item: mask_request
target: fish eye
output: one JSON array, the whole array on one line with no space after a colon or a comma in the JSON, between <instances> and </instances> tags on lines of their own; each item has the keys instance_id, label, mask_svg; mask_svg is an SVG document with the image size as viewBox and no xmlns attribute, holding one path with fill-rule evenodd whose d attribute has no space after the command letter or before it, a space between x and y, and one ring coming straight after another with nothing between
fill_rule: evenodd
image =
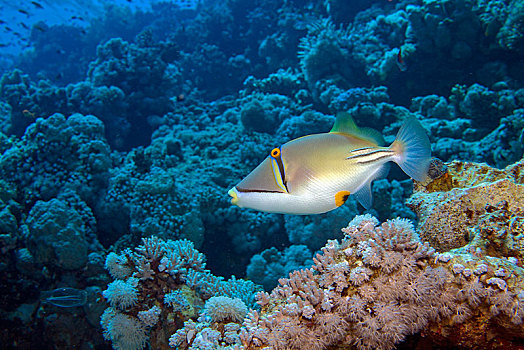
<instances>
[{"instance_id":1,"label":"fish eye","mask_svg":"<svg viewBox=\"0 0 524 350\"><path fill-rule=\"evenodd\" d=\"M280 150L279 148L275 148L270 152L272 153L270 153L272 157L276 158L280 156Z\"/></svg>"}]
</instances>

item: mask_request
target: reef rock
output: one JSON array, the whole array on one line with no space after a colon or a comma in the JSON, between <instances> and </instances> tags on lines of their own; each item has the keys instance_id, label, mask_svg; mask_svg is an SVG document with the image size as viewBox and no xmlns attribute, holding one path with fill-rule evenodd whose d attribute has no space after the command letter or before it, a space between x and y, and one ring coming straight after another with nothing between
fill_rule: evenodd
<instances>
[{"instance_id":1,"label":"reef rock","mask_svg":"<svg viewBox=\"0 0 524 350\"><path fill-rule=\"evenodd\" d=\"M483 164L455 161L447 164L447 169L439 174L439 177L415 185L415 193L408 201L407 205L417 212L420 221L418 229L422 241L428 241L432 247L441 252L466 246L470 242L475 242L475 249L488 250L496 256L500 256L502 252L521 258L522 237L524 221L524 159L502 170Z\"/></svg>"}]
</instances>

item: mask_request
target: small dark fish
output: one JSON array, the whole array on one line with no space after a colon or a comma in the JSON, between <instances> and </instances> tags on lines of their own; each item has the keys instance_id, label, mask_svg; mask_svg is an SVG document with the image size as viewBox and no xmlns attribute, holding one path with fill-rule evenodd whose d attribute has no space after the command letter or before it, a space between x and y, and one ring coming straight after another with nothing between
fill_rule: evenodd
<instances>
[{"instance_id":1,"label":"small dark fish","mask_svg":"<svg viewBox=\"0 0 524 350\"><path fill-rule=\"evenodd\" d=\"M46 27L42 26L40 23L36 23L38 24L33 25L34 28L42 32L46 31L47 30Z\"/></svg>"},{"instance_id":2,"label":"small dark fish","mask_svg":"<svg viewBox=\"0 0 524 350\"><path fill-rule=\"evenodd\" d=\"M54 290L41 292L40 300L45 303L49 303L56 306L61 307L73 307L82 306L86 303L87 299L87 291L73 288L59 288Z\"/></svg>"},{"instance_id":3,"label":"small dark fish","mask_svg":"<svg viewBox=\"0 0 524 350\"><path fill-rule=\"evenodd\" d=\"M75 15L70 18L73 20L77 20L84 21L84 18L80 16L75 16Z\"/></svg>"},{"instance_id":4,"label":"small dark fish","mask_svg":"<svg viewBox=\"0 0 524 350\"><path fill-rule=\"evenodd\" d=\"M31 1L31 2L36 8L43 9L43 6L39 3L35 1Z\"/></svg>"},{"instance_id":5,"label":"small dark fish","mask_svg":"<svg viewBox=\"0 0 524 350\"><path fill-rule=\"evenodd\" d=\"M23 22L18 23L25 29L29 29L29 27Z\"/></svg>"},{"instance_id":6,"label":"small dark fish","mask_svg":"<svg viewBox=\"0 0 524 350\"><path fill-rule=\"evenodd\" d=\"M10 45L11 44L0 43L0 47L6 47Z\"/></svg>"},{"instance_id":7,"label":"small dark fish","mask_svg":"<svg viewBox=\"0 0 524 350\"><path fill-rule=\"evenodd\" d=\"M6 24L6 22L0 19L0 24Z\"/></svg>"},{"instance_id":8,"label":"small dark fish","mask_svg":"<svg viewBox=\"0 0 524 350\"><path fill-rule=\"evenodd\" d=\"M13 30L9 27L7 25L4 29L9 32L10 32Z\"/></svg>"},{"instance_id":9,"label":"small dark fish","mask_svg":"<svg viewBox=\"0 0 524 350\"><path fill-rule=\"evenodd\" d=\"M404 60L402 54L401 48L400 47L397 56L397 66L399 70L403 72L407 70L407 65Z\"/></svg>"},{"instance_id":10,"label":"small dark fish","mask_svg":"<svg viewBox=\"0 0 524 350\"><path fill-rule=\"evenodd\" d=\"M178 6L181 10L195 10L199 4L199 1L195 0L174 0L173 3Z\"/></svg>"},{"instance_id":11,"label":"small dark fish","mask_svg":"<svg viewBox=\"0 0 524 350\"><path fill-rule=\"evenodd\" d=\"M23 9L18 9L18 12L26 15L27 16L31 15L25 10Z\"/></svg>"}]
</instances>

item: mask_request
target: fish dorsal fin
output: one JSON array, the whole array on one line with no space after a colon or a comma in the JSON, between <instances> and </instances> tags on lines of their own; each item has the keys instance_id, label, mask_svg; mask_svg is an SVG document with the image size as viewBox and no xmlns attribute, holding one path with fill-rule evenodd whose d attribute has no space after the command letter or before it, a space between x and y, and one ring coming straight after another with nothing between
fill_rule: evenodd
<instances>
[{"instance_id":1,"label":"fish dorsal fin","mask_svg":"<svg viewBox=\"0 0 524 350\"><path fill-rule=\"evenodd\" d=\"M374 142L379 146L383 146L385 144L385 140L380 132L372 128L366 127L362 127L364 128L360 128L360 133L361 131L360 137L365 138Z\"/></svg>"},{"instance_id":2,"label":"fish dorsal fin","mask_svg":"<svg viewBox=\"0 0 524 350\"><path fill-rule=\"evenodd\" d=\"M359 128L356 124L351 116L349 112L338 112L336 116L335 122L330 132L333 133L340 133L347 134L361 138L375 143L380 146L384 144L384 140L381 134L377 131L371 128Z\"/></svg>"},{"instance_id":3,"label":"fish dorsal fin","mask_svg":"<svg viewBox=\"0 0 524 350\"><path fill-rule=\"evenodd\" d=\"M347 112L338 112L336 115L336 119L334 124L330 132L334 133L335 132L337 133L356 134L360 133L360 130L349 113Z\"/></svg>"}]
</instances>

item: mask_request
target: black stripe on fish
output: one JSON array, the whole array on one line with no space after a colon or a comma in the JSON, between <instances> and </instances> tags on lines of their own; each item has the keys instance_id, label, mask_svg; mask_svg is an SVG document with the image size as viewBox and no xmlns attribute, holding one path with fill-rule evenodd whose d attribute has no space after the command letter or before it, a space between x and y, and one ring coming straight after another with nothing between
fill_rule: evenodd
<instances>
[{"instance_id":1,"label":"black stripe on fish","mask_svg":"<svg viewBox=\"0 0 524 350\"><path fill-rule=\"evenodd\" d=\"M365 164L375 162L382 159L388 158L395 154L395 152L389 149L364 148L360 148L362 149L357 149L350 152L350 156L345 159L350 160L356 160L357 163Z\"/></svg>"},{"instance_id":2,"label":"black stripe on fish","mask_svg":"<svg viewBox=\"0 0 524 350\"><path fill-rule=\"evenodd\" d=\"M236 188L238 192L248 193L252 192L257 193L283 193L285 192L273 190L249 189L244 189L237 187Z\"/></svg>"},{"instance_id":3,"label":"black stripe on fish","mask_svg":"<svg viewBox=\"0 0 524 350\"><path fill-rule=\"evenodd\" d=\"M279 150L280 151L277 157L275 157L272 155L271 155L276 161L281 175L281 179L284 186L287 192L289 193L288 187L287 186L287 182L285 173L285 169L282 161L280 147Z\"/></svg>"}]
</instances>

